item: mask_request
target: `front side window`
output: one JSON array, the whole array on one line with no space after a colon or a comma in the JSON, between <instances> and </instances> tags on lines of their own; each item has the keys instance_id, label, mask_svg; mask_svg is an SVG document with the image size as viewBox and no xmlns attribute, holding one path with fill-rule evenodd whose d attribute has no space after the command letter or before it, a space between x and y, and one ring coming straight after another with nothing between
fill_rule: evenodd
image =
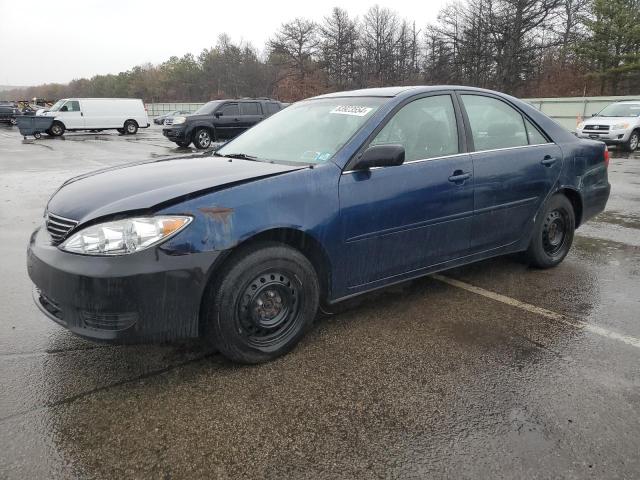
<instances>
[{"instance_id":1,"label":"front side window","mask_svg":"<svg viewBox=\"0 0 640 480\"><path fill-rule=\"evenodd\" d=\"M461 95L468 118L476 152L477 151L524 146L528 145L528 138L523 117L518 111L504 102L490 97L475 95Z\"/></svg>"},{"instance_id":2,"label":"front side window","mask_svg":"<svg viewBox=\"0 0 640 480\"><path fill-rule=\"evenodd\" d=\"M279 105L273 102L269 102L266 104L267 110L267 112L270 114L277 113L280 109Z\"/></svg>"},{"instance_id":3,"label":"front side window","mask_svg":"<svg viewBox=\"0 0 640 480\"><path fill-rule=\"evenodd\" d=\"M316 164L328 162L333 156L374 114L389 99L373 97L337 97L298 102L259 123L218 150L219 155L226 155L242 153L254 157L258 160L289 164Z\"/></svg>"},{"instance_id":4,"label":"front side window","mask_svg":"<svg viewBox=\"0 0 640 480\"><path fill-rule=\"evenodd\" d=\"M64 105L61 110L62 110L70 112L79 112L80 110L79 101L67 101Z\"/></svg>"},{"instance_id":5,"label":"front side window","mask_svg":"<svg viewBox=\"0 0 640 480\"><path fill-rule=\"evenodd\" d=\"M458 134L455 113L451 97L447 95L437 95L416 100L401 108L377 135L370 145L399 144L405 148L405 161L425 159L444 156L459 153Z\"/></svg>"}]
</instances>

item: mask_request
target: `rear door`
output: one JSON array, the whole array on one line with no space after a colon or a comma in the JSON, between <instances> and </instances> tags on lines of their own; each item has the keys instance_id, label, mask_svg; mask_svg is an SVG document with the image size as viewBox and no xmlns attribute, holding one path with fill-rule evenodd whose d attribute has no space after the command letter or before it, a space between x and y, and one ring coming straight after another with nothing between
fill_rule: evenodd
<instances>
[{"instance_id":1,"label":"rear door","mask_svg":"<svg viewBox=\"0 0 640 480\"><path fill-rule=\"evenodd\" d=\"M241 118L241 125L242 131L247 129L260 122L264 117L261 104L258 102L241 102L239 103Z\"/></svg>"},{"instance_id":2,"label":"rear door","mask_svg":"<svg viewBox=\"0 0 640 480\"><path fill-rule=\"evenodd\" d=\"M76 100L67 100L57 113L55 111L55 116L62 121L66 129L81 129L85 128L84 114L81 110L80 101Z\"/></svg>"},{"instance_id":3,"label":"rear door","mask_svg":"<svg viewBox=\"0 0 640 480\"><path fill-rule=\"evenodd\" d=\"M375 136L369 145L386 144L402 144L405 149L405 163L399 166L371 169L367 171L344 171L339 184L340 210L344 243L342 264L347 276L346 292L364 290L378 282L384 283L427 267L466 255L469 246L473 204L473 170L470 155L464 152L464 140L461 134L455 104L450 94L437 94L413 100L401 108Z\"/></svg>"},{"instance_id":4,"label":"rear door","mask_svg":"<svg viewBox=\"0 0 640 480\"><path fill-rule=\"evenodd\" d=\"M475 253L516 243L527 232L536 212L552 188L560 173L562 165L562 150L549 140L533 122L514 107L502 99L490 95L473 93L461 93L460 98L470 134L469 142L473 148L472 158L475 182L474 211L471 239L471 251Z\"/></svg>"}]
</instances>

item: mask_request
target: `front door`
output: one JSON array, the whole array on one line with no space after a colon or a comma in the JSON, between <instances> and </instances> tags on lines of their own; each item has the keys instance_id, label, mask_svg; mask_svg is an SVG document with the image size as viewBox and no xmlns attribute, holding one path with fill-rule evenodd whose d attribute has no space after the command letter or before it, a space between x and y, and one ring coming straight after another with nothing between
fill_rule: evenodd
<instances>
[{"instance_id":1,"label":"front door","mask_svg":"<svg viewBox=\"0 0 640 480\"><path fill-rule=\"evenodd\" d=\"M405 147L405 164L398 166L372 169L365 171L344 171L341 177L339 189L343 244L342 264L346 273L345 284L337 287L345 295L416 274L421 270L465 255L469 247L471 223L473 211L473 170L470 155L461 152L462 138L458 135L457 119L452 96L439 94L414 100L402 107L375 136L369 145L400 144Z\"/></svg>"},{"instance_id":2,"label":"front door","mask_svg":"<svg viewBox=\"0 0 640 480\"><path fill-rule=\"evenodd\" d=\"M65 128L69 130L74 129L83 129L85 125L83 114L80 107L80 102L77 100L69 100L54 114L65 126Z\"/></svg>"},{"instance_id":3,"label":"front door","mask_svg":"<svg viewBox=\"0 0 640 480\"><path fill-rule=\"evenodd\" d=\"M461 100L466 112L475 150L472 154L475 180L474 207L471 247L472 252L484 251L510 245L520 240L530 227L536 212L551 190L561 171L563 155L560 148L549 141L533 123L512 106L495 97L477 94L461 94Z\"/></svg>"},{"instance_id":4,"label":"front door","mask_svg":"<svg viewBox=\"0 0 640 480\"><path fill-rule=\"evenodd\" d=\"M215 122L216 130L216 136L218 139L225 140L233 138L242 132L239 107L237 103L228 103L218 108L219 109L215 112L216 118Z\"/></svg>"}]
</instances>

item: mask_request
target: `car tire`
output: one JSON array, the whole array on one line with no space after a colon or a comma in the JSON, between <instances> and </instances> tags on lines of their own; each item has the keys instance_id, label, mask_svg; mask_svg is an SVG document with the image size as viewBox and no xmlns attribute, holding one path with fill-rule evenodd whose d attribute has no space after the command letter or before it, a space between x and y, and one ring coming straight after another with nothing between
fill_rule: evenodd
<instances>
[{"instance_id":1,"label":"car tire","mask_svg":"<svg viewBox=\"0 0 640 480\"><path fill-rule=\"evenodd\" d=\"M214 274L215 280L207 290L203 299L202 318L204 334L214 345L222 355L232 361L248 364L262 363L276 358L290 351L301 339L313 323L319 304L319 282L314 268L308 259L299 251L284 244L269 242L241 250L231 257L221 272Z\"/></svg>"},{"instance_id":2,"label":"car tire","mask_svg":"<svg viewBox=\"0 0 640 480\"><path fill-rule=\"evenodd\" d=\"M561 263L569 252L573 241L575 228L575 214L571 203L565 195L557 194L551 197L545 206L536 222L531 240L526 255L530 265L539 268L549 268L554 267Z\"/></svg>"},{"instance_id":3,"label":"car tire","mask_svg":"<svg viewBox=\"0 0 640 480\"><path fill-rule=\"evenodd\" d=\"M48 131L53 136L58 137L63 135L65 131L65 127L63 123L59 121L54 121Z\"/></svg>"},{"instance_id":4,"label":"car tire","mask_svg":"<svg viewBox=\"0 0 640 480\"><path fill-rule=\"evenodd\" d=\"M640 131L638 130L634 130L630 135L629 140L628 138L627 142L623 143L623 147L625 151L630 152L634 152L638 147L640 143Z\"/></svg>"},{"instance_id":5,"label":"car tire","mask_svg":"<svg viewBox=\"0 0 640 480\"><path fill-rule=\"evenodd\" d=\"M10 120L10 124L13 126L15 126L17 123L17 119L15 118L11 118Z\"/></svg>"},{"instance_id":6,"label":"car tire","mask_svg":"<svg viewBox=\"0 0 640 480\"><path fill-rule=\"evenodd\" d=\"M138 123L133 120L126 120L124 124L124 129L125 134L133 135L137 133L138 129Z\"/></svg>"},{"instance_id":7,"label":"car tire","mask_svg":"<svg viewBox=\"0 0 640 480\"><path fill-rule=\"evenodd\" d=\"M194 146L198 149L205 149L211 147L212 140L210 131L206 128L200 128L195 131L193 138L193 142Z\"/></svg>"},{"instance_id":8,"label":"car tire","mask_svg":"<svg viewBox=\"0 0 640 480\"><path fill-rule=\"evenodd\" d=\"M191 142L192 141L176 141L175 143L179 146L183 148L187 148L190 146Z\"/></svg>"}]
</instances>

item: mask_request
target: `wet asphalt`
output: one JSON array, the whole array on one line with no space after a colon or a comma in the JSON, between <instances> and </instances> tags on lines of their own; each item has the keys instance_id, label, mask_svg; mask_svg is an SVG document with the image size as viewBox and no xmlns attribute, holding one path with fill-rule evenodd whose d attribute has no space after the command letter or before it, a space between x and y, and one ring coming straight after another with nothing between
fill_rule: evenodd
<instances>
[{"instance_id":1,"label":"wet asphalt","mask_svg":"<svg viewBox=\"0 0 640 480\"><path fill-rule=\"evenodd\" d=\"M115 134L68 134L62 139L23 140L15 128L0 127L0 303L0 478L336 478L640 478L640 157L613 152L609 174L613 192L606 211L578 230L573 249L561 267L543 271L528 268L517 255L500 258L443 273L447 278L462 281L457 286L429 277L340 305L334 315L319 318L313 330L290 355L265 365L248 367L231 364L198 342L159 346L107 346L80 339L43 317L31 301L31 285L25 269L25 251L29 235L41 221L46 200L62 181L73 175L129 161L190 153L163 139L157 126L132 137Z\"/></svg>"}]
</instances>

